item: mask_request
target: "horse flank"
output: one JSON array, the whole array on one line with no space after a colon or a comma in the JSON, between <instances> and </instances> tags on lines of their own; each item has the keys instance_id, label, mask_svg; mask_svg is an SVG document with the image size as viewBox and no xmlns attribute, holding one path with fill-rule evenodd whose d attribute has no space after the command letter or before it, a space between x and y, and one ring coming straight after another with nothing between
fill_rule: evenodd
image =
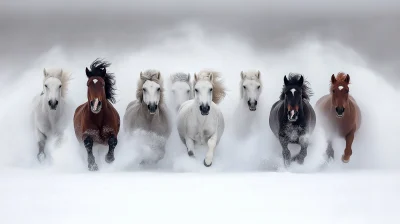
<instances>
[{"instance_id":1,"label":"horse flank","mask_svg":"<svg viewBox=\"0 0 400 224\"><path fill-rule=\"evenodd\" d=\"M115 83L116 85L115 77L113 73L107 72L107 68L112 64L108 62L100 59L96 59L90 66L90 75L88 75L88 78L95 76L98 76L104 79L105 85L105 91L106 99L110 101L111 103L115 103L116 102L115 97L116 93L115 92Z\"/></svg>"},{"instance_id":2,"label":"horse flank","mask_svg":"<svg viewBox=\"0 0 400 224\"><path fill-rule=\"evenodd\" d=\"M303 77L304 81L302 87L301 85L302 93L302 99L309 101L311 96L313 96L313 94L312 90L310 86L310 83L306 80L304 76ZM289 73L288 77L287 78L289 82L289 85L295 85L302 75L297 73ZM280 99L280 100L284 100L285 98L286 87L284 84L281 92Z\"/></svg>"},{"instance_id":3,"label":"horse flank","mask_svg":"<svg viewBox=\"0 0 400 224\"><path fill-rule=\"evenodd\" d=\"M72 78L71 77L71 73L64 71L66 70L60 69L44 69L45 77L43 80L43 84L45 83L47 79L52 77L55 78L59 79L61 82L62 87L61 88L61 96L64 97L66 96L68 89L69 83Z\"/></svg>"},{"instance_id":4,"label":"horse flank","mask_svg":"<svg viewBox=\"0 0 400 224\"><path fill-rule=\"evenodd\" d=\"M210 74L214 75L213 76L213 80L211 82L211 83L213 87L213 93L212 100L215 104L219 104L223 99L226 95L226 90L223 84L222 77L221 79L221 75L219 72L208 70L203 70L199 72L197 76L197 81L195 78L194 81L193 86L195 86L198 80L209 80L210 78Z\"/></svg>"},{"instance_id":5,"label":"horse flank","mask_svg":"<svg viewBox=\"0 0 400 224\"><path fill-rule=\"evenodd\" d=\"M137 84L136 97L140 102L143 102L143 84L147 81L152 81L160 85L160 99L159 103L161 104L163 102L164 98L164 93L163 80L161 75L159 71L158 70L150 69L143 72L141 72L139 80Z\"/></svg>"}]
</instances>

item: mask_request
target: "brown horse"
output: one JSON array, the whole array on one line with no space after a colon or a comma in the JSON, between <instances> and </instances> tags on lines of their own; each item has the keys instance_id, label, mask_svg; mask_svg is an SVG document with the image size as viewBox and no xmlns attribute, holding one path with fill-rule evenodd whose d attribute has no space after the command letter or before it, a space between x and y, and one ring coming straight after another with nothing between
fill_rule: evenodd
<instances>
[{"instance_id":1,"label":"brown horse","mask_svg":"<svg viewBox=\"0 0 400 224\"><path fill-rule=\"evenodd\" d=\"M332 145L332 137L338 136L346 139L346 147L342 156L342 163L348 163L352 154L352 145L356 131L360 128L361 122L361 111L354 98L349 93L350 75L341 72L336 75L336 78L334 74L331 77L330 94L324 96L319 99L316 104L319 114L324 125L323 126L328 137L328 146L326 152L328 159L334 159L334 151Z\"/></svg>"},{"instance_id":2,"label":"brown horse","mask_svg":"<svg viewBox=\"0 0 400 224\"><path fill-rule=\"evenodd\" d=\"M114 150L117 144L117 137L120 127L120 118L118 113L111 103L115 103L115 91L114 87L115 83L114 76L106 71L107 67L109 67L110 63L97 59L90 65L90 71L86 66L86 74L88 78L87 84L88 88L88 92L87 95L88 101L77 108L74 115L74 125L76 137L77 137L79 142L83 142L88 154L88 167L90 171L94 171L98 170L92 150L94 142L95 143L109 146L109 150L105 158L106 163L111 163L115 160L114 155Z\"/></svg>"}]
</instances>

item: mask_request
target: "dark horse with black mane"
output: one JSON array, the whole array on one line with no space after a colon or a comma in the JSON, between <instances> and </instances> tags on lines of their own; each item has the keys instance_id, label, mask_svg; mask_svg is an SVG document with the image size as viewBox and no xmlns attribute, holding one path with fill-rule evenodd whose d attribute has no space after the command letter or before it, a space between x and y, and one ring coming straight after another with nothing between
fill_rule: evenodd
<instances>
[{"instance_id":1,"label":"dark horse with black mane","mask_svg":"<svg viewBox=\"0 0 400 224\"><path fill-rule=\"evenodd\" d=\"M120 128L120 116L111 103L115 103L115 91L114 87L115 83L114 77L112 73L108 73L106 70L110 65L110 63L97 59L90 65L90 70L86 67L86 74L88 78L87 84L88 88L88 94L87 92L88 101L77 108L74 115L74 125L76 137L77 137L79 142L83 142L88 154L88 167L90 171L94 171L98 170L92 150L94 142L95 143L109 146L109 150L104 161L111 163L115 160L114 155L114 150L117 144L117 138Z\"/></svg>"},{"instance_id":2,"label":"dark horse with black mane","mask_svg":"<svg viewBox=\"0 0 400 224\"><path fill-rule=\"evenodd\" d=\"M282 152L285 166L289 166L292 160L296 161L300 164L303 164L304 160L307 155L307 150L309 143L309 135L311 135L314 130L316 123L316 116L314 110L309 102L312 92L307 81L306 82L301 74L290 73L288 78L284 76L284 85L280 96L280 100L273 104L270 112L269 123L271 129L274 134L279 140L282 147ZM299 144L301 147L299 154L292 159L291 157L291 153L288 148L288 143L295 144Z\"/></svg>"}]
</instances>

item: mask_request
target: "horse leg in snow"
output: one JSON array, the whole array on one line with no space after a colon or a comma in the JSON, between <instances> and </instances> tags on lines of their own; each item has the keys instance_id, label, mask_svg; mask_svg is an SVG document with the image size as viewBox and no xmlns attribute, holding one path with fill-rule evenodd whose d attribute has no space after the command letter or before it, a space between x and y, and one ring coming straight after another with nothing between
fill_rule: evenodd
<instances>
[{"instance_id":1,"label":"horse leg in snow","mask_svg":"<svg viewBox=\"0 0 400 224\"><path fill-rule=\"evenodd\" d=\"M280 136L279 139L282 149L282 153L284 162L284 164L286 167L290 165L291 161L291 153L289 149L288 148L288 141L284 136Z\"/></svg>"},{"instance_id":2,"label":"horse leg in snow","mask_svg":"<svg viewBox=\"0 0 400 224\"><path fill-rule=\"evenodd\" d=\"M185 141L187 149L188 155L191 157L195 156L194 155L194 142L191 138L187 137L186 137Z\"/></svg>"},{"instance_id":3,"label":"horse leg in snow","mask_svg":"<svg viewBox=\"0 0 400 224\"><path fill-rule=\"evenodd\" d=\"M331 160L332 159L333 161L334 157L334 151L332 145L332 140L328 140L327 143L326 156L327 154L327 160Z\"/></svg>"},{"instance_id":4,"label":"horse leg in snow","mask_svg":"<svg viewBox=\"0 0 400 224\"><path fill-rule=\"evenodd\" d=\"M45 154L44 150L46 143L47 138L46 135L45 135L38 130L37 129L38 140L39 138L38 145L39 151L37 155L37 158L39 162L43 162L46 158L46 154Z\"/></svg>"},{"instance_id":5,"label":"horse leg in snow","mask_svg":"<svg viewBox=\"0 0 400 224\"><path fill-rule=\"evenodd\" d=\"M307 151L309 143L307 137L303 135L299 139L299 143L301 147L301 149L298 155L297 155L293 158L293 162L294 160L296 161L300 164L303 164L304 162L305 157L307 156Z\"/></svg>"},{"instance_id":6,"label":"horse leg in snow","mask_svg":"<svg viewBox=\"0 0 400 224\"><path fill-rule=\"evenodd\" d=\"M206 156L204 160L204 164L206 167L210 167L212 164L214 154L214 150L216 146L217 142L217 133L215 133L208 141L208 148L209 148L207 152Z\"/></svg>"},{"instance_id":7,"label":"horse leg in snow","mask_svg":"<svg viewBox=\"0 0 400 224\"><path fill-rule=\"evenodd\" d=\"M342 162L344 163L348 163L352 154L352 145L354 138L354 131L351 131L346 137L346 147L344 151L344 155L342 155Z\"/></svg>"},{"instance_id":8,"label":"horse leg in snow","mask_svg":"<svg viewBox=\"0 0 400 224\"><path fill-rule=\"evenodd\" d=\"M91 171L97 171L98 169L98 167L96 163L95 162L95 158L93 154L92 147L93 149L93 138L89 136L87 136L84 141L84 144L88 154L88 169Z\"/></svg>"},{"instance_id":9,"label":"horse leg in snow","mask_svg":"<svg viewBox=\"0 0 400 224\"><path fill-rule=\"evenodd\" d=\"M109 149L108 153L106 155L105 161L108 163L112 163L115 159L114 154L114 150L118 142L117 137L116 139L115 135L111 135L108 141Z\"/></svg>"}]
</instances>

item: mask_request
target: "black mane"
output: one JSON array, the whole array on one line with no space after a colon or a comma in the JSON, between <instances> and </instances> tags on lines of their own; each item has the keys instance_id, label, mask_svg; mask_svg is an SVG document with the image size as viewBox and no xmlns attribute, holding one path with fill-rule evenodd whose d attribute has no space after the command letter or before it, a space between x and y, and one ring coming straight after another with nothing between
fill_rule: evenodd
<instances>
[{"instance_id":1,"label":"black mane","mask_svg":"<svg viewBox=\"0 0 400 224\"><path fill-rule=\"evenodd\" d=\"M310 98L313 94L312 90L310 86L310 83L304 79L304 76L300 75L302 74L293 73L289 73L288 78L287 76L288 81L288 85L286 86L284 83L280 96L280 100L284 100L285 98L285 91L286 93L288 86L290 89L290 86L296 86L300 87L302 89L302 99L310 100ZM298 82L302 76L303 78L304 80L302 85L300 86L298 84Z\"/></svg>"},{"instance_id":2,"label":"black mane","mask_svg":"<svg viewBox=\"0 0 400 224\"><path fill-rule=\"evenodd\" d=\"M107 68L112 64L108 62L97 58L90 66L90 72L87 67L86 70L86 74L88 78L96 76L103 78L105 83L105 89L106 99L110 101L111 103L115 103L116 102L115 97L115 83L116 83L114 74L113 73L107 72Z\"/></svg>"}]
</instances>

